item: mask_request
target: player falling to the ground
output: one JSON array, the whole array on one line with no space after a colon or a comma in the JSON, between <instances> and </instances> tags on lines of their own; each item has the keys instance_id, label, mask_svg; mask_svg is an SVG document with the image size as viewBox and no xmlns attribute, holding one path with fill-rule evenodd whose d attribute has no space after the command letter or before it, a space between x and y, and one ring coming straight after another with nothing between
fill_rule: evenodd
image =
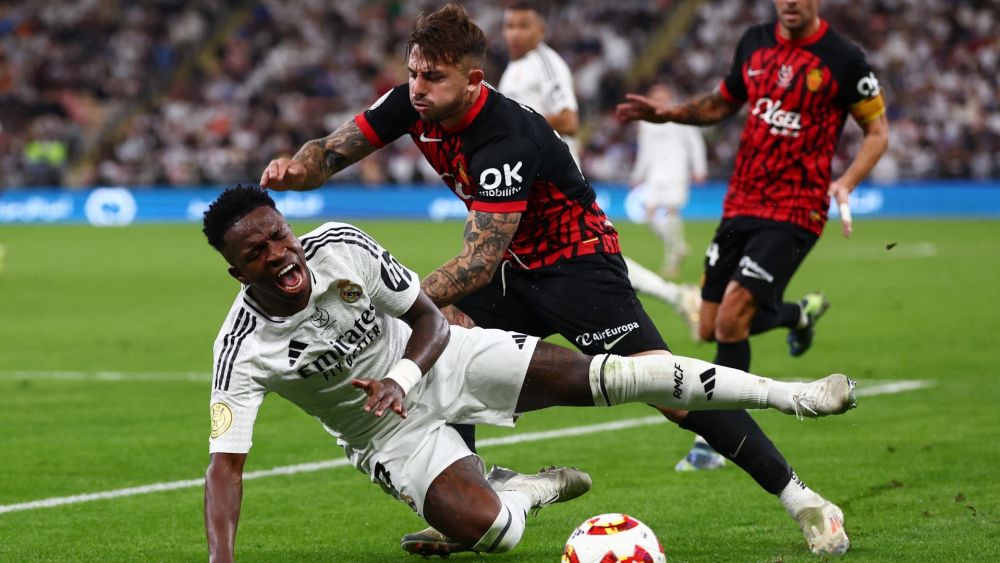
<instances>
[{"instance_id":1,"label":"player falling to the ground","mask_svg":"<svg viewBox=\"0 0 1000 563\"><path fill-rule=\"evenodd\" d=\"M639 122L637 134L637 155L630 178L630 185L644 192L644 209L646 222L663 244L663 256L661 274L668 279L679 276L681 262L689 250L685 240L682 211L689 198L691 181L701 183L706 179L707 171L705 144L700 130L695 127L673 123L654 124L647 122ZM649 90L650 99L666 104L673 100L673 91L666 83L656 83Z\"/></svg>"},{"instance_id":2,"label":"player falling to the ground","mask_svg":"<svg viewBox=\"0 0 1000 563\"><path fill-rule=\"evenodd\" d=\"M576 164L580 165L578 143L574 136L579 126L578 106L571 71L560 55L544 42L547 24L538 2L524 0L508 3L504 9L502 33L510 58L497 86L498 91L508 98L539 112L565 142ZM701 300L698 288L690 284L676 284L665 279L624 255L630 283L636 291L665 301L680 315L687 325L693 339L698 340L699 313Z\"/></svg>"},{"instance_id":3,"label":"player falling to the ground","mask_svg":"<svg viewBox=\"0 0 1000 563\"><path fill-rule=\"evenodd\" d=\"M645 97L631 94L616 110L620 119L705 125L716 123L736 113L745 102L749 110L725 200L722 221L706 254L700 331L702 340L717 342L716 363L749 370L751 353L749 336L777 327L788 327L789 354L799 357L811 347L816 322L829 306L823 294L811 293L797 303L783 301L785 287L824 229L831 194L841 206L844 237L850 235L852 226L847 205L849 194L870 171L888 146L888 126L879 84L861 49L831 29L818 13L819 0L774 0L778 21L749 27L738 43L729 73L716 90L681 105L664 105ZM842 176L831 182L831 162L848 113L865 134L857 154ZM688 461L710 467L721 459L697 443Z\"/></svg>"},{"instance_id":4,"label":"player falling to the ground","mask_svg":"<svg viewBox=\"0 0 1000 563\"><path fill-rule=\"evenodd\" d=\"M574 163L565 144L538 113L504 97L482 81L487 39L461 6L450 4L417 19L406 50L409 79L325 138L307 142L292 159L280 158L271 162L261 176L261 186L277 189L312 189L321 186L329 176L405 134L410 136L447 184L469 207L461 253L423 279L420 286L440 308L456 304L479 326L510 330L541 337L559 333L586 354L669 354L667 346L634 293L620 252L617 233L595 201L595 193ZM800 486L792 468L746 411L708 411L692 413L667 405L659 405L660 412L687 430L697 433L744 470L764 489L777 497L802 528L811 544L834 535L842 536L841 517L833 505L807 487ZM818 509L826 515L817 534L801 523ZM403 542L403 548L426 543L424 534ZM464 436L474 451L474 436L468 427ZM462 321L452 306L447 310L453 320ZM439 544L447 549L446 537Z\"/></svg>"},{"instance_id":5,"label":"player falling to the ground","mask_svg":"<svg viewBox=\"0 0 1000 563\"><path fill-rule=\"evenodd\" d=\"M344 449L353 465L452 539L455 549L495 552L510 551L522 537L527 511L583 495L592 485L586 473L570 468L551 468L530 476L497 467L484 477L482 463L448 422L488 423L512 426L515 414L553 406L610 406L632 402L656 403L689 409L720 408L773 408L804 417L842 413L854 406L853 382L839 374L811 383L783 383L680 356L623 357L610 355L588 356L523 334L492 329L452 327L420 288L418 277L364 232L345 223L328 223L298 239L265 191L251 187L225 190L204 215L204 234L229 264L229 274L243 284L215 341L211 412L210 460L205 483L205 523L211 561L232 561L242 496L242 475L258 410L266 394L275 392L318 420Z\"/></svg>"}]
</instances>

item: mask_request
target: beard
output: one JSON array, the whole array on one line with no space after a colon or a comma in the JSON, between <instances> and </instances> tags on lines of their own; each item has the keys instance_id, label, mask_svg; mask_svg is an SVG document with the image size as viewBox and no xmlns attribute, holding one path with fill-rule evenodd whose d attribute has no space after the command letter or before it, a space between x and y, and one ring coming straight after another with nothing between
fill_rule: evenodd
<instances>
[{"instance_id":1,"label":"beard","mask_svg":"<svg viewBox=\"0 0 1000 563\"><path fill-rule=\"evenodd\" d=\"M430 106L422 112L418 112L421 120L426 122L435 123L451 118L459 116L465 110L465 101L464 96L458 96L456 99L445 104L435 104Z\"/></svg>"}]
</instances>

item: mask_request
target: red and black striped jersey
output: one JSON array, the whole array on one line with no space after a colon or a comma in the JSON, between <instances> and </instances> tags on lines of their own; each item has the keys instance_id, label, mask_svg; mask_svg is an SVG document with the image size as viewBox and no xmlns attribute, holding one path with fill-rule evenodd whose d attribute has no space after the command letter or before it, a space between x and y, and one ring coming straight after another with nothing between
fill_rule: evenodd
<instances>
[{"instance_id":1,"label":"red and black striped jersey","mask_svg":"<svg viewBox=\"0 0 1000 563\"><path fill-rule=\"evenodd\" d=\"M811 36L793 41L780 37L776 23L756 25L747 30L738 44L729 74L720 85L721 94L732 103L748 103L749 110L724 203L723 217L750 216L792 223L819 235L825 225L829 204L828 188L831 181L831 163L848 111L863 124L885 113L878 82L861 49L828 27L827 21L821 21L819 29Z\"/></svg>"},{"instance_id":2,"label":"red and black striped jersey","mask_svg":"<svg viewBox=\"0 0 1000 563\"><path fill-rule=\"evenodd\" d=\"M407 133L446 184L471 210L500 213L522 212L521 220L506 254L518 267L531 268L552 264L562 259L597 253L616 253L620 251L617 233L596 201L595 193L574 162L566 145L541 115L503 96L487 84L472 107L458 124L447 128L438 123L422 121L410 102L408 84L403 84L388 92L368 109L355 117L355 121L370 143L380 147Z\"/></svg>"}]
</instances>

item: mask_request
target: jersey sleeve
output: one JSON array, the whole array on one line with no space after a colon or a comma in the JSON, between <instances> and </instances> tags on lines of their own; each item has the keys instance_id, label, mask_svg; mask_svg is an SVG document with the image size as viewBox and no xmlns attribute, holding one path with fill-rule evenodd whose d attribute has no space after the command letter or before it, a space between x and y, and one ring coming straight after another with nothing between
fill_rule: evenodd
<instances>
[{"instance_id":1,"label":"jersey sleeve","mask_svg":"<svg viewBox=\"0 0 1000 563\"><path fill-rule=\"evenodd\" d=\"M345 246L351 255L354 266L376 309L394 317L398 317L407 312L416 300L420 290L419 278L416 273L399 262L392 254L369 235L359 229L353 228L356 232L359 243Z\"/></svg>"},{"instance_id":2,"label":"jersey sleeve","mask_svg":"<svg viewBox=\"0 0 1000 563\"><path fill-rule=\"evenodd\" d=\"M736 47L729 71L727 75L722 81L719 86L720 92L725 99L731 103L736 103L741 104L746 101L748 95L744 78L743 65L751 53L749 48L750 42L749 36L753 28L751 28L744 33Z\"/></svg>"},{"instance_id":3,"label":"jersey sleeve","mask_svg":"<svg viewBox=\"0 0 1000 563\"><path fill-rule=\"evenodd\" d=\"M365 111L355 116L355 122L370 143L374 146L380 148L390 143L409 131L410 127L419 119L419 115L409 102L408 84L402 84L394 88L382 96Z\"/></svg>"},{"instance_id":4,"label":"jersey sleeve","mask_svg":"<svg viewBox=\"0 0 1000 563\"><path fill-rule=\"evenodd\" d=\"M475 188L471 210L498 213L523 212L527 207L530 187L537 176L540 165L541 155L537 146L527 139L506 137L475 153L469 165Z\"/></svg>"},{"instance_id":5,"label":"jersey sleeve","mask_svg":"<svg viewBox=\"0 0 1000 563\"><path fill-rule=\"evenodd\" d=\"M257 413L266 393L266 388L252 378L256 371L251 356L252 352L246 342L245 330L239 327L247 325L237 322L234 326L234 331L219 338L215 343L214 358L215 366L210 404L211 430L209 444L210 453L247 453L251 449L253 428Z\"/></svg>"},{"instance_id":6,"label":"jersey sleeve","mask_svg":"<svg viewBox=\"0 0 1000 563\"><path fill-rule=\"evenodd\" d=\"M860 49L854 48L843 68L843 77L837 77L842 87L838 95L838 103L849 110L854 119L862 124L869 123L885 113L885 107L879 82L873 70Z\"/></svg>"},{"instance_id":7,"label":"jersey sleeve","mask_svg":"<svg viewBox=\"0 0 1000 563\"><path fill-rule=\"evenodd\" d=\"M573 85L572 75L566 63L553 52L552 54L542 53L538 54L543 60L543 68L548 70L548 78L542 82L542 93L546 104L542 114L549 115L557 114L567 109L574 112L578 111L578 106Z\"/></svg>"}]
</instances>

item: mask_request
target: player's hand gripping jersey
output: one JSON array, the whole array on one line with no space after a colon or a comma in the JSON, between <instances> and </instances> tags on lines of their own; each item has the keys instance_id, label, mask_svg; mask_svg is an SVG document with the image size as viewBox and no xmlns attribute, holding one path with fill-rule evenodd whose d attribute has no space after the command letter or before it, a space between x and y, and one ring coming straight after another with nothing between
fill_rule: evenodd
<instances>
[{"instance_id":1,"label":"player's hand gripping jersey","mask_svg":"<svg viewBox=\"0 0 1000 563\"><path fill-rule=\"evenodd\" d=\"M266 393L276 392L318 419L342 444L363 445L401 420L395 415L378 418L362 409L367 399L365 392L350 385L351 377L381 379L402 355L411 331L407 324L396 317L410 309L419 292L418 276L404 267L365 233L347 224L328 223L301 238L313 285L309 305L302 311L288 318L268 317L243 288L239 294L214 344L214 375L211 405L212 423L210 452L246 453L250 450L252 430L257 411Z\"/></svg>"},{"instance_id":2,"label":"player's hand gripping jersey","mask_svg":"<svg viewBox=\"0 0 1000 563\"><path fill-rule=\"evenodd\" d=\"M390 91L364 112L356 116L355 121L370 143L379 148L407 133L449 187L465 204L468 209L492 213L523 212L520 224L507 251L507 257L523 267L532 268L551 264L562 259L597 253L616 253L620 251L616 232L596 202L594 192L574 162L565 144L542 117L531 109L511 101L486 84L474 105L457 126L446 128L438 123L423 122L410 102L408 85L403 84Z\"/></svg>"},{"instance_id":3,"label":"player's hand gripping jersey","mask_svg":"<svg viewBox=\"0 0 1000 563\"><path fill-rule=\"evenodd\" d=\"M829 204L827 192L831 179L831 161L848 112L860 123L870 122L885 112L878 82L861 49L830 29L824 20L819 28L812 36L793 41L779 37L776 24L762 24L749 28L738 44L729 74L720 85L721 94L732 103L748 103L749 114L742 134L733 172L725 200L723 217L752 216L792 223L819 235L826 221Z\"/></svg>"}]
</instances>

